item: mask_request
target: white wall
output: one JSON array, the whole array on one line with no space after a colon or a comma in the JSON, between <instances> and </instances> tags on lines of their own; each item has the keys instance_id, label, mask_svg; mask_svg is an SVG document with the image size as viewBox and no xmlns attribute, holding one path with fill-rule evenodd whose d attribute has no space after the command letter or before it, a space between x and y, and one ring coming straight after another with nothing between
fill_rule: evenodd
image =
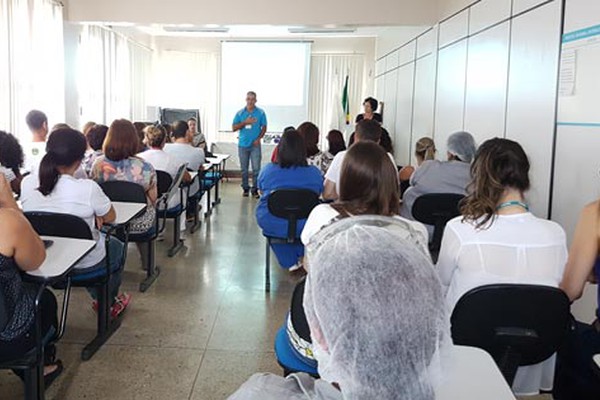
<instances>
[{"instance_id":1,"label":"white wall","mask_svg":"<svg viewBox=\"0 0 600 400\"><path fill-rule=\"evenodd\" d=\"M397 163L402 165L412 161L414 143L422 136L434 136L439 158L445 158L447 137L456 130L468 130L479 143L493 137L505 137L520 141L531 158L532 189L527 197L535 214L542 216L549 215L550 176L554 127L556 88L560 34L560 1L556 0L535 9L522 4L524 0L483 0L437 25L431 30L413 40L394 53L387 55L378 61L377 94L384 102L384 126L393 133ZM414 54L400 70L394 68L394 64L389 62L405 52ZM412 121L398 124L398 111L412 106ZM413 78L413 74L406 74L404 83L397 83L397 77L402 69L414 69L414 91L409 81ZM517 8L530 10L519 15L514 12ZM412 52L415 43L418 51ZM402 105L396 102L402 97Z\"/></svg>"},{"instance_id":2,"label":"white wall","mask_svg":"<svg viewBox=\"0 0 600 400\"><path fill-rule=\"evenodd\" d=\"M597 74L600 67L600 35L563 43L563 57L570 56L576 57L574 73L575 79L573 91L565 90L559 98L558 122L555 169L555 178L553 204L553 218L564 226L569 236L572 236L581 208L600 197L600 184L599 180L600 160L597 155L597 150L600 146L600 115L597 110L597 94L600 89ZM568 0L565 14L565 34L594 26L600 25L600 3L596 0ZM595 295L598 289L597 285L588 285L583 298L574 305L573 310L576 317L589 322L594 318L594 312L597 306Z\"/></svg>"},{"instance_id":3,"label":"white wall","mask_svg":"<svg viewBox=\"0 0 600 400\"><path fill-rule=\"evenodd\" d=\"M371 3L355 0L307 0L299 2L272 0L263 0L256 2L233 0L210 1L174 0L168 2L156 0L130 0L126 1L114 0L70 0L68 4L68 19L74 21L112 21L141 23L200 24L229 24L319 25L332 24L376 25L429 25L435 22L437 15L437 7L436 0L380 0Z\"/></svg>"}]
</instances>

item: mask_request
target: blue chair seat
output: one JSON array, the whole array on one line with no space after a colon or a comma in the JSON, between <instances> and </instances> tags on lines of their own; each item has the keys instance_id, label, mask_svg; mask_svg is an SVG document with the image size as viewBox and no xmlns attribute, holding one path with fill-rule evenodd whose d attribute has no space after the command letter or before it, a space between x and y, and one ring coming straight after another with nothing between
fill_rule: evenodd
<instances>
[{"instance_id":1,"label":"blue chair seat","mask_svg":"<svg viewBox=\"0 0 600 400\"><path fill-rule=\"evenodd\" d=\"M274 346L277 360L280 365L288 372L304 372L314 376L318 376L318 372L316 368L304 362L289 342L285 324L284 324L277 333Z\"/></svg>"},{"instance_id":2,"label":"blue chair seat","mask_svg":"<svg viewBox=\"0 0 600 400\"><path fill-rule=\"evenodd\" d=\"M216 184L216 180L206 179L204 179L203 182L203 187L206 188L211 188L215 186Z\"/></svg>"},{"instance_id":3,"label":"blue chair seat","mask_svg":"<svg viewBox=\"0 0 600 400\"><path fill-rule=\"evenodd\" d=\"M214 181L222 179L222 174L218 172L212 171L210 171L206 173L204 177L205 179Z\"/></svg>"}]
</instances>

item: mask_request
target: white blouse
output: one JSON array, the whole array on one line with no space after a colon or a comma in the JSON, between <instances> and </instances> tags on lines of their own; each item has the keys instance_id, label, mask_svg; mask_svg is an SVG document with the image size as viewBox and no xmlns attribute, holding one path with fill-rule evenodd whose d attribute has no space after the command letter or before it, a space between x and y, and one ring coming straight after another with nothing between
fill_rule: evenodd
<instances>
[{"instance_id":1,"label":"white blouse","mask_svg":"<svg viewBox=\"0 0 600 400\"><path fill-rule=\"evenodd\" d=\"M555 287L559 285L567 259L566 235L562 227L554 222L539 218L530 213L508 215L498 215L488 229L477 229L474 223L462 222L462 216L447 222L437 265L441 280L446 287L446 303L450 313L462 295L472 289L483 285L501 283L545 285ZM540 364L519 368L513 386L515 393L521 395L537 394L540 389L548 390L552 388L554 371L554 356Z\"/></svg>"}]
</instances>

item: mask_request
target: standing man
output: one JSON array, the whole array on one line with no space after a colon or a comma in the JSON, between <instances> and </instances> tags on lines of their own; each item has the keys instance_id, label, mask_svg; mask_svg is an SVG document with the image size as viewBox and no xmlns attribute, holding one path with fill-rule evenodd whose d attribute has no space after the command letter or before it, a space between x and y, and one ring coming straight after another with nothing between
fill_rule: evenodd
<instances>
[{"instance_id":1,"label":"standing man","mask_svg":"<svg viewBox=\"0 0 600 400\"><path fill-rule=\"evenodd\" d=\"M246 97L246 107L239 111L235 116L232 127L233 132L239 131L239 138L238 151L242 174L242 180L243 196L248 197L251 188L253 197L259 198L257 183L261 162L261 141L267 130L267 120L265 112L256 106L256 92L249 91ZM253 176L253 185L250 189L248 174L250 160L252 164Z\"/></svg>"},{"instance_id":2,"label":"standing man","mask_svg":"<svg viewBox=\"0 0 600 400\"><path fill-rule=\"evenodd\" d=\"M24 145L24 167L26 171L37 174L37 170L42 159L46 152L46 140L49 132L48 125L48 121L46 115L42 112L38 110L31 110L26 116L26 123L32 134L32 140Z\"/></svg>"}]
</instances>

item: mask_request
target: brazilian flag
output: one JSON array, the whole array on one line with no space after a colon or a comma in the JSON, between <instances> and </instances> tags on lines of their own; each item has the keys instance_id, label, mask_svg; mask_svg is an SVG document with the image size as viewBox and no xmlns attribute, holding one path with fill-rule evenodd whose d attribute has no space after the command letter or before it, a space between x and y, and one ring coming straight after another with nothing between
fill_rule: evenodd
<instances>
[{"instance_id":1,"label":"brazilian flag","mask_svg":"<svg viewBox=\"0 0 600 400\"><path fill-rule=\"evenodd\" d=\"M349 76L347 75L345 80L345 84L343 89L342 100L342 108L344 113L346 126L350 124L350 120L349 99L348 87L349 83Z\"/></svg>"}]
</instances>

